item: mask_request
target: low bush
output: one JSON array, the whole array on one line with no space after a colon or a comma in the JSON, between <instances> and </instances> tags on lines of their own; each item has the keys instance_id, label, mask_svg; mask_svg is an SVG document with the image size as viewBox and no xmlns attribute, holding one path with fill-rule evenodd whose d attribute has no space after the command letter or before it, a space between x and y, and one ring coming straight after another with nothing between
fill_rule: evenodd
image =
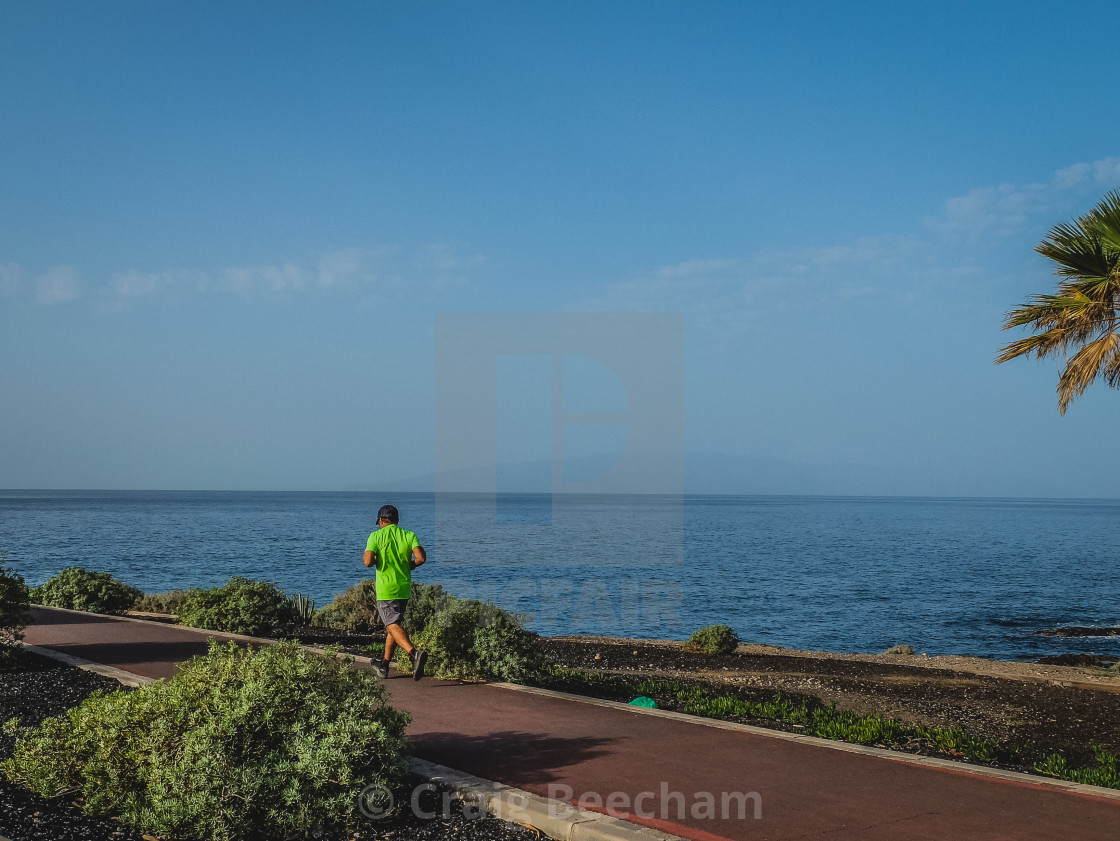
<instances>
[{"instance_id":1,"label":"low bush","mask_svg":"<svg viewBox=\"0 0 1120 841\"><path fill-rule=\"evenodd\" d=\"M269 633L279 626L290 624L293 620L293 606L287 595L275 583L251 580L240 576L233 576L224 586L205 590L195 589L189 590L178 614L180 623L205 629L258 636Z\"/></svg>"},{"instance_id":2,"label":"low bush","mask_svg":"<svg viewBox=\"0 0 1120 841\"><path fill-rule=\"evenodd\" d=\"M361 580L345 591L336 595L333 601L315 613L313 624L336 629L364 633L378 632L384 628L376 609L375 579L370 578ZM425 584L413 581L411 585L411 593L402 622L412 637L418 635L437 612L459 600L437 584Z\"/></svg>"},{"instance_id":3,"label":"low bush","mask_svg":"<svg viewBox=\"0 0 1120 841\"><path fill-rule=\"evenodd\" d=\"M33 589L30 594L30 600L35 603L57 607L114 615L119 615L130 609L143 594L140 590L117 579L107 572L92 571L81 567L68 567L49 579L42 585Z\"/></svg>"},{"instance_id":4,"label":"low bush","mask_svg":"<svg viewBox=\"0 0 1120 841\"><path fill-rule=\"evenodd\" d=\"M314 614L312 622L315 625L360 633L370 633L383 627L376 610L375 580L371 578L361 580L343 592L336 595L334 600Z\"/></svg>"},{"instance_id":5,"label":"low bush","mask_svg":"<svg viewBox=\"0 0 1120 841\"><path fill-rule=\"evenodd\" d=\"M897 644L882 652L885 655L912 655L916 652L912 646L905 644Z\"/></svg>"},{"instance_id":6,"label":"low bush","mask_svg":"<svg viewBox=\"0 0 1120 841\"><path fill-rule=\"evenodd\" d=\"M443 589L441 585L413 582L411 586L411 593L403 619L404 625L411 635L419 635L428 625L434 616L461 600Z\"/></svg>"},{"instance_id":7,"label":"low bush","mask_svg":"<svg viewBox=\"0 0 1120 841\"><path fill-rule=\"evenodd\" d=\"M29 611L29 589L21 576L9 567L9 561L0 554L0 657L5 657L23 639L23 631L31 619Z\"/></svg>"},{"instance_id":8,"label":"low bush","mask_svg":"<svg viewBox=\"0 0 1120 841\"><path fill-rule=\"evenodd\" d=\"M416 646L429 653L427 672L439 678L459 680L502 680L512 682L528 682L541 673L546 664L537 635L524 629L520 619L490 604L484 604L474 600L463 600L452 598L446 605L432 614L421 631L411 637ZM401 651L398 655L398 666L405 672L412 668L407 656Z\"/></svg>"},{"instance_id":9,"label":"low bush","mask_svg":"<svg viewBox=\"0 0 1120 841\"><path fill-rule=\"evenodd\" d=\"M145 594L134 603L132 609L136 611L177 615L182 609L189 594L189 590L177 589L165 593Z\"/></svg>"},{"instance_id":10,"label":"low bush","mask_svg":"<svg viewBox=\"0 0 1120 841\"><path fill-rule=\"evenodd\" d=\"M130 692L97 693L67 713L28 730L10 723L5 730L19 739L13 757L1 766L7 777L44 797L78 797L89 814L112 815L143 833L202 841L305 837L316 828L354 823L357 794L370 783L391 787L402 778L406 765L404 730L409 716L386 705L384 688L370 673L350 668L348 659L310 654L291 642L253 650L230 643L188 661L177 675Z\"/></svg>"},{"instance_id":11,"label":"low bush","mask_svg":"<svg viewBox=\"0 0 1120 841\"><path fill-rule=\"evenodd\" d=\"M699 629L691 635L685 646L687 650L713 655L718 654L729 654L735 651L740 642L734 631L727 625L718 624Z\"/></svg>"}]
</instances>

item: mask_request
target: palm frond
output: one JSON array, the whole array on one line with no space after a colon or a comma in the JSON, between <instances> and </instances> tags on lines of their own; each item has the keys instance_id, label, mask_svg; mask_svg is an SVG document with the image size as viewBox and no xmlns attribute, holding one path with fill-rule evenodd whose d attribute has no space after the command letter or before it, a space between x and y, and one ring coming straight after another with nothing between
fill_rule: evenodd
<instances>
[{"instance_id":1,"label":"palm frond","mask_svg":"<svg viewBox=\"0 0 1120 841\"><path fill-rule=\"evenodd\" d=\"M1087 388L1098 377L1105 365L1120 349L1120 334L1108 333L1084 346L1068 363L1060 378L1057 389L1059 400L1059 411L1063 416L1071 399L1082 395Z\"/></svg>"},{"instance_id":2,"label":"palm frond","mask_svg":"<svg viewBox=\"0 0 1120 841\"><path fill-rule=\"evenodd\" d=\"M1003 329L1028 328L1034 334L1002 346L996 358L997 365L1019 356L1032 355L1038 359L1052 355L1068 356L1075 348L1080 348L1066 361L1057 386L1059 410L1063 415L1071 402L1101 375L1110 386L1120 388L1120 191L1109 192L1089 213L1073 221L1055 225L1035 250L1053 262L1058 280L1056 294L1035 295L1025 304L1005 313Z\"/></svg>"},{"instance_id":3,"label":"palm frond","mask_svg":"<svg viewBox=\"0 0 1120 841\"><path fill-rule=\"evenodd\" d=\"M1010 343L1002 348L996 358L996 364L1000 364L1014 358L1034 353L1037 358L1042 358L1051 353L1066 348L1068 342L1062 330L1054 329L1047 332L1026 337Z\"/></svg>"},{"instance_id":4,"label":"palm frond","mask_svg":"<svg viewBox=\"0 0 1120 841\"><path fill-rule=\"evenodd\" d=\"M1109 250L1113 252L1120 252L1120 191L1113 191L1108 193L1096 207L1080 221L1084 225L1091 229L1098 240Z\"/></svg>"},{"instance_id":5,"label":"palm frond","mask_svg":"<svg viewBox=\"0 0 1120 841\"><path fill-rule=\"evenodd\" d=\"M1084 278L1095 277L1108 277L1115 266L1115 260L1110 258L1110 252L1092 230L1083 230L1065 225L1059 225L1052 229L1045 240L1035 247L1035 251L1058 264L1055 271L1059 276Z\"/></svg>"}]
</instances>

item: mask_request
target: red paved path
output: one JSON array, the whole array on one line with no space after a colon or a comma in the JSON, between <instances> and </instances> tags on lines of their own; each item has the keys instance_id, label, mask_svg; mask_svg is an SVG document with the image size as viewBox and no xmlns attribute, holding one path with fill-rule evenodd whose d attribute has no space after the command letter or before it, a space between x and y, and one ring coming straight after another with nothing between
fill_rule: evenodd
<instances>
[{"instance_id":1,"label":"red paved path","mask_svg":"<svg viewBox=\"0 0 1120 841\"><path fill-rule=\"evenodd\" d=\"M411 712L410 736L419 757L547 796L556 794L549 786L569 786L575 794L621 792L630 804L642 792L653 792L638 807L661 818L663 789L666 820L641 821L693 839L828 839L832 841L908 841L912 839L1006 839L1010 841L1116 841L1120 836L1120 800L1063 792L1040 784L1003 781L970 773L926 767L819 746L484 685L464 685L426 679L418 683L393 671L387 683L395 705ZM174 663L205 649L205 634L184 628L35 609L35 624L27 629L26 641L140 674L161 678L174 672ZM751 801L742 820L733 806L729 818L719 816L723 792L759 793L762 819L755 819ZM689 815L691 807L704 808L704 791L714 795L716 818ZM687 811L677 813L682 799Z\"/></svg>"}]
</instances>

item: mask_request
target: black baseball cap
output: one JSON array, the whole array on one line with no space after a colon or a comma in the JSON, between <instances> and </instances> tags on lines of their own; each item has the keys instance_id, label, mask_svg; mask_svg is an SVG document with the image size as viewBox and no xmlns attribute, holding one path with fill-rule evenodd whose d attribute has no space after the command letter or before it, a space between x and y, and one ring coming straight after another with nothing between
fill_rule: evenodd
<instances>
[{"instance_id":1,"label":"black baseball cap","mask_svg":"<svg viewBox=\"0 0 1120 841\"><path fill-rule=\"evenodd\" d=\"M386 520L392 523L399 523L399 513L396 507L389 505L383 505L378 512L378 520Z\"/></svg>"}]
</instances>

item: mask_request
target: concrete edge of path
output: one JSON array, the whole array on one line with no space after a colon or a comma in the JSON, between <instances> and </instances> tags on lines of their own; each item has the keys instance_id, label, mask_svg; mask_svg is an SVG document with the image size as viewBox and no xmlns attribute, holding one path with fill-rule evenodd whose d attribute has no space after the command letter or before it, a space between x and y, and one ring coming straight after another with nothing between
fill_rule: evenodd
<instances>
[{"instance_id":1,"label":"concrete edge of path","mask_svg":"<svg viewBox=\"0 0 1120 841\"><path fill-rule=\"evenodd\" d=\"M111 666L100 664L44 647L27 644L23 644L24 650L93 673L115 679L122 684L134 688L155 682L155 678L139 675Z\"/></svg>"},{"instance_id":2,"label":"concrete edge of path","mask_svg":"<svg viewBox=\"0 0 1120 841\"><path fill-rule=\"evenodd\" d=\"M565 801L543 797L511 786L480 778L443 766L413 757L410 761L410 771L420 777L446 786L468 802L475 804L501 820L531 826L550 838L560 841L684 841L678 837L606 815L579 809ZM87 671L115 679L126 686L137 687L153 683L158 679L138 675L115 667L107 666L47 648L24 643L25 650ZM9 841L1 835L0 841Z\"/></svg>"},{"instance_id":3,"label":"concrete edge of path","mask_svg":"<svg viewBox=\"0 0 1120 841\"><path fill-rule=\"evenodd\" d=\"M513 823L531 826L550 838L562 841L684 841L680 837L625 821L605 814L583 810L565 801L544 797L500 783L477 777L424 760L412 758L409 769L416 775L448 787L468 802L476 804L498 818Z\"/></svg>"},{"instance_id":4,"label":"concrete edge of path","mask_svg":"<svg viewBox=\"0 0 1120 841\"><path fill-rule=\"evenodd\" d=\"M578 702L590 705L623 710L642 715L650 715L693 724L754 734L760 736L787 740L815 746L854 753L966 775L990 778L1021 785L1060 790L1064 792L1106 800L1120 800L1120 789L1113 789L980 765L868 746L807 735L659 709L635 706L624 702L593 698L541 688L509 683L491 683L494 687Z\"/></svg>"}]
</instances>

